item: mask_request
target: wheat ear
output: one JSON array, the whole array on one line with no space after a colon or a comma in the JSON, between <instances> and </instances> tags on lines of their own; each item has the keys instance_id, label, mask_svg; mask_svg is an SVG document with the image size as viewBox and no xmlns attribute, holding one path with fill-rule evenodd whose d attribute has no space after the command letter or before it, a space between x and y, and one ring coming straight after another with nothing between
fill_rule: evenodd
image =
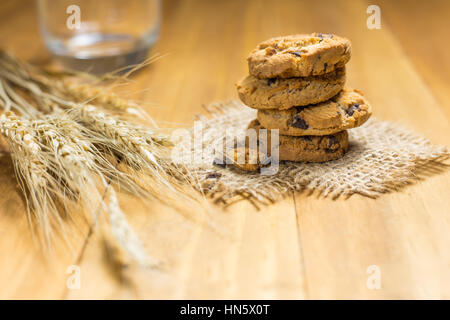
<instances>
[{"instance_id":1,"label":"wheat ear","mask_svg":"<svg viewBox=\"0 0 450 320\"><path fill-rule=\"evenodd\" d=\"M171 170L177 170L168 161L167 147L172 145L168 137L154 130L126 121L107 113L92 105L79 105L72 107L70 112L83 126L92 132L92 140L96 144L120 158L127 165L135 170L141 171L168 186L172 188L173 184L169 182Z\"/></svg>"},{"instance_id":2,"label":"wheat ear","mask_svg":"<svg viewBox=\"0 0 450 320\"><path fill-rule=\"evenodd\" d=\"M57 196L60 192L61 188L60 180L57 175L52 174L48 169L49 165L46 152L44 152L42 144L39 137L39 133L33 128L29 121L18 118L14 113L10 112L0 115L0 130L3 136L7 141L11 154L16 176L20 186L24 193L27 205L29 221L36 220L42 232L47 248L51 241L53 228L62 226L62 220L59 214ZM67 189L66 193L68 197L76 196L71 189Z\"/></svg>"},{"instance_id":3,"label":"wheat ear","mask_svg":"<svg viewBox=\"0 0 450 320\"><path fill-rule=\"evenodd\" d=\"M159 58L159 56L150 58L142 64L135 66L126 74L120 77L113 74L108 74L101 77L79 72L47 72L17 59L13 56L4 51L0 51L0 68L6 77L20 86L24 86L39 98L40 105L45 107L50 112L53 105L49 100L56 100L55 102L65 105L75 102L82 103L94 103L103 107L103 108L139 117L149 121L154 125L153 119L135 102L120 97L109 89L97 85L110 78L117 81L121 80L125 81L130 73L151 63ZM79 79L89 79L91 83L81 83Z\"/></svg>"},{"instance_id":4,"label":"wheat ear","mask_svg":"<svg viewBox=\"0 0 450 320\"><path fill-rule=\"evenodd\" d=\"M73 98L79 102L88 102L88 103L100 105L106 108L127 113L131 115L135 115L142 116L145 112L134 102L121 98L116 93L105 91L104 88L94 86L87 84L81 84L69 80L61 81L62 90L65 95Z\"/></svg>"},{"instance_id":5,"label":"wheat ear","mask_svg":"<svg viewBox=\"0 0 450 320\"><path fill-rule=\"evenodd\" d=\"M1 75L16 86L27 91L45 113L54 113L62 109L68 110L72 114L76 114L78 121L83 125L87 138L95 137L96 141L108 155L115 155L133 169L132 175L138 171L144 172L172 188L176 181L168 181L171 174L179 170L166 159L170 145L168 137L159 133L159 129L149 129L109 114L98 108L87 107L67 98L72 96L64 94L64 79L47 77L43 71L20 61L0 50L0 67ZM100 89L94 87L88 90L88 86L81 86L75 83L67 87L73 89L72 95L77 96L77 87L81 92L77 99L100 99L103 103L103 107L108 103L114 106L110 109L136 108L136 104L119 98L115 95L105 93ZM13 109L20 112L24 111L28 113L30 118L35 118L40 116L36 109L30 104L19 104ZM127 178L125 188L130 189L140 189ZM154 191L158 189L147 184L147 191ZM14 101L11 95L7 95L6 100ZM10 103L4 107L12 108Z\"/></svg>"},{"instance_id":6,"label":"wheat ear","mask_svg":"<svg viewBox=\"0 0 450 320\"><path fill-rule=\"evenodd\" d=\"M179 169L168 160L168 148L171 144L167 136L160 134L161 130L155 128L151 129L127 121L123 118L105 111L107 109L121 115L125 113L143 115L137 104L120 98L116 95L90 85L68 81L62 73L51 74L22 62L0 50L0 105L6 110L13 110L22 114L22 120L11 113L3 114L0 123L0 129L9 144L17 177L27 199L30 217L35 216L44 233L47 244L51 244L52 231L55 226L62 230L64 224L59 214L61 206L67 210L74 205L81 204L97 217L94 204L99 201L102 209L110 214L110 227L119 248L141 263L143 250L138 249L137 240L120 211L117 201L111 200L109 206L105 207L96 184L108 187L110 181L117 181L120 186L124 186L134 194L141 195L142 188L135 181L141 172L153 178L145 191L145 195L155 195L164 187L179 191L179 182L171 177L178 175ZM126 170L131 169L130 175L115 167L116 161L125 164ZM97 106L85 105L88 101L95 102Z\"/></svg>"}]
</instances>

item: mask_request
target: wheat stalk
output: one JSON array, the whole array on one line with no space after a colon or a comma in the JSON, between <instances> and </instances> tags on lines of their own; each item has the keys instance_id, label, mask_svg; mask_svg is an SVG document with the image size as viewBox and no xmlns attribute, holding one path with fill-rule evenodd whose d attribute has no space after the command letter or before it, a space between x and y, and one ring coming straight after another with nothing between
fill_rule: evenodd
<instances>
[{"instance_id":1,"label":"wheat stalk","mask_svg":"<svg viewBox=\"0 0 450 320\"><path fill-rule=\"evenodd\" d=\"M178 169L171 164L167 158L167 147L172 145L168 137L151 129L130 122L119 118L107 113L92 105L77 105L70 108L70 114L86 128L91 131L91 139L97 145L120 158L126 165L135 170L140 171L173 189L173 183L170 173Z\"/></svg>"},{"instance_id":2,"label":"wheat stalk","mask_svg":"<svg viewBox=\"0 0 450 320\"><path fill-rule=\"evenodd\" d=\"M137 104L131 101L120 98L116 93L105 91L105 89L93 86L89 84L81 84L74 81L67 80L60 82L61 87L64 94L73 98L79 102L87 102L103 106L118 111L126 112L131 115L137 115L142 116L144 112L141 109Z\"/></svg>"},{"instance_id":3,"label":"wheat stalk","mask_svg":"<svg viewBox=\"0 0 450 320\"><path fill-rule=\"evenodd\" d=\"M177 182L169 177L173 174L177 174L178 169L167 160L168 148L171 144L168 137L160 133L162 131L156 128L150 129L110 114L99 108L75 101L88 99L102 102L102 107L108 106L120 111L126 110L130 113L141 113L139 108L135 103L127 101L98 88L85 86L67 82L59 77L50 78L41 70L21 62L4 52L0 52L0 67L0 75L7 79L15 85L27 91L40 107L42 112L49 113L65 109L80 123L84 126L84 130L94 144L101 146L102 150L123 160L132 170L132 174L144 173L172 188ZM32 118L40 117L36 112L36 108L29 104L19 103L19 107L13 109L19 112L26 113ZM70 97L76 100L68 100L64 93L70 88ZM155 189L148 185L153 194ZM10 95L9 100L15 101Z\"/></svg>"},{"instance_id":4,"label":"wheat stalk","mask_svg":"<svg viewBox=\"0 0 450 320\"><path fill-rule=\"evenodd\" d=\"M6 52L0 50L0 65L3 69L3 75L15 82L23 82L18 85L24 86L42 100L42 105L49 109L50 100L56 100L56 102L65 105L69 105L74 102L83 103L94 103L108 109L118 112L122 112L130 115L137 116L150 122L155 125L152 119L137 103L120 97L109 90L97 85L106 79L112 79L125 81L130 73L151 63L159 58L158 56L149 59L131 69L128 73L121 77L110 74L98 77L93 75L79 72L48 72L18 60ZM80 79L84 80L89 79L90 83L81 83ZM68 74L73 77L64 77Z\"/></svg>"},{"instance_id":5,"label":"wheat stalk","mask_svg":"<svg viewBox=\"0 0 450 320\"><path fill-rule=\"evenodd\" d=\"M145 195L145 191L137 185L133 177L117 170L85 136L79 124L63 114L46 116L36 120L21 119L10 111L0 116L0 128L2 135L6 138L12 155L15 171L30 208L29 216L34 218L43 231L44 238L47 246L51 242L53 228L62 229L63 221L57 213L62 209L69 213L70 204L82 204L94 217L98 206L102 201L97 185L107 187L109 181L113 178L135 194Z\"/></svg>"},{"instance_id":6,"label":"wheat stalk","mask_svg":"<svg viewBox=\"0 0 450 320\"><path fill-rule=\"evenodd\" d=\"M56 227L61 227L63 223L59 213L58 206L63 203L68 199L77 197L76 190L65 185L64 188L64 193L67 198L61 198L61 179L50 170L55 168L55 161L49 161L47 146L43 144L39 133L30 121L21 119L11 112L0 115L0 130L2 135L6 138L11 154L16 175L20 186L23 191L28 204L29 220L36 220L42 231L43 237L47 245L51 242L52 236L52 229Z\"/></svg>"},{"instance_id":7,"label":"wheat stalk","mask_svg":"<svg viewBox=\"0 0 450 320\"><path fill-rule=\"evenodd\" d=\"M26 198L30 222L36 220L47 248L51 246L54 230L65 230L61 210L69 212L71 208L85 208L97 221L100 211L108 213L109 236L105 236L105 250L116 253L113 260L119 261L118 265L126 265L124 256L136 261L138 265L146 265L146 257L138 239L126 221L110 183L114 183L135 195L163 199L170 198L168 192L162 196L162 190L180 191L180 180L173 178L182 176L182 170L171 163L168 157L170 150L171 142L161 129L145 127L125 119L124 114L134 115L149 118L136 103L124 99L106 90L65 77L64 72L50 73L27 64L0 50L0 106L6 112L0 116L0 129L9 146L17 178ZM101 189L112 190L108 205L104 202ZM152 180L146 184L137 181L143 174ZM94 82L102 79L90 77ZM12 111L21 115L17 117Z\"/></svg>"}]
</instances>

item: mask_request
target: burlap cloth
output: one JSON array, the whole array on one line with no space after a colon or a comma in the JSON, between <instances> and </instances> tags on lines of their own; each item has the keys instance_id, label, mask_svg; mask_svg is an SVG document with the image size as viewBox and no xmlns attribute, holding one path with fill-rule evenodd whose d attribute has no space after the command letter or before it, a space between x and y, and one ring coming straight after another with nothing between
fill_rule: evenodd
<instances>
[{"instance_id":1,"label":"burlap cloth","mask_svg":"<svg viewBox=\"0 0 450 320\"><path fill-rule=\"evenodd\" d=\"M444 170L448 166L442 162L448 158L450 154L446 147L433 145L429 140L406 130L397 124L372 118L362 126L348 131L350 148L343 158L325 163L305 163L281 162L278 173L266 176L258 173L245 172L231 167L221 167L213 164L216 155L207 147L224 138L226 130L239 134L243 133L249 122L256 118L256 111L236 101L212 104L204 108L208 111L208 116L198 116L202 129L202 148L194 147L194 143L178 142L175 147L191 156L180 161L187 166L191 184L202 193L219 203L228 204L245 198L255 203L268 204L281 198L289 192L305 190L316 191L321 195L336 198L340 196L348 196L356 193L374 198L384 193L396 190L409 183L413 182L421 177ZM189 139L193 141L194 129L191 129Z\"/></svg>"}]
</instances>

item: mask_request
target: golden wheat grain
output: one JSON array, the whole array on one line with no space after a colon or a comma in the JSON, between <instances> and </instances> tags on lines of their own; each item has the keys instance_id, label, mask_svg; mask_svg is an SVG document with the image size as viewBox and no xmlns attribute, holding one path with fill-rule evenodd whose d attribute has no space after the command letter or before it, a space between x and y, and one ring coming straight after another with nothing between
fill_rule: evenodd
<instances>
[{"instance_id":1,"label":"golden wheat grain","mask_svg":"<svg viewBox=\"0 0 450 320\"><path fill-rule=\"evenodd\" d=\"M116 241L105 241L113 252L124 252L140 265L144 263L144 253L135 234L127 223L114 195L109 205L105 205L99 190L114 182L136 195L164 199L169 198L169 194L160 195L164 187L179 191L179 182L171 177L178 175L179 169L170 163L168 155L171 144L168 137L160 133L159 129L150 129L126 120L118 115L131 114L149 118L135 103L121 98L101 88L67 78L64 73L51 74L20 61L0 50L0 105L5 111L12 110L22 114L22 119L9 112L1 116L0 129L9 144L17 178L26 196L30 217L35 217L43 233L47 248L51 243L53 229L66 230L60 214L61 208L67 211L71 208L85 207L97 219L99 214L97 208L108 213L110 231ZM136 182L141 172L154 179L144 188ZM125 166L125 170L117 169L117 161ZM87 105L86 102L95 102L97 106ZM114 111L116 116L104 110ZM94 77L94 82L101 79ZM124 260L116 257L118 261Z\"/></svg>"},{"instance_id":2,"label":"golden wheat grain","mask_svg":"<svg viewBox=\"0 0 450 320\"><path fill-rule=\"evenodd\" d=\"M79 72L46 72L33 66L19 60L4 51L0 51L0 73L11 81L29 90L39 102L40 107L44 107L46 112L52 111L52 107L54 102L64 105L70 105L75 102L82 103L94 103L104 108L131 115L138 116L143 119L153 122L151 118L139 105L132 101L120 97L109 90L112 89L97 85L107 79L125 80L129 73L141 68L159 58L159 57L150 58L143 63L135 67L128 73L121 77L110 74L102 76L96 76ZM79 79L84 80L89 79L90 83L81 83Z\"/></svg>"},{"instance_id":3,"label":"golden wheat grain","mask_svg":"<svg viewBox=\"0 0 450 320\"><path fill-rule=\"evenodd\" d=\"M166 147L170 146L171 144L167 136L160 134L153 130L121 119L105 112L92 105L80 105L71 109L71 114L93 133L92 140L103 148L118 156L125 163L129 166L137 170L141 170L169 186L167 172L175 169L170 166L167 161Z\"/></svg>"},{"instance_id":4,"label":"golden wheat grain","mask_svg":"<svg viewBox=\"0 0 450 320\"><path fill-rule=\"evenodd\" d=\"M123 188L132 194L146 197L150 195L146 191L138 185L134 177L127 173L120 171L102 151L98 149L92 140L92 136L96 134L83 127L65 112L58 112L43 117L42 132L42 136L48 136L50 132L58 131L53 136L53 141L65 146L53 151L62 158L61 164L63 165L61 172L65 169L71 168L78 171L70 174L80 177L88 175L94 175L98 178L101 185L105 187L112 182Z\"/></svg>"},{"instance_id":5,"label":"golden wheat grain","mask_svg":"<svg viewBox=\"0 0 450 320\"><path fill-rule=\"evenodd\" d=\"M51 174L48 170L48 161L42 147L36 132L27 120L21 119L11 112L0 115L0 130L2 135L7 141L11 154L16 176L20 186L24 193L28 206L28 215L30 222L35 221L41 228L43 239L48 247L52 237L52 228L62 226L62 220L58 213L58 204L55 197L55 191L60 190L60 182L57 177Z\"/></svg>"},{"instance_id":6,"label":"golden wheat grain","mask_svg":"<svg viewBox=\"0 0 450 320\"><path fill-rule=\"evenodd\" d=\"M108 200L109 200L108 207L108 215L110 228L111 232L121 248L123 248L130 257L141 267L147 267L151 264L154 264L144 250L139 239L127 221L121 209L115 192L113 188L109 188L108 193L109 193Z\"/></svg>"},{"instance_id":7,"label":"golden wheat grain","mask_svg":"<svg viewBox=\"0 0 450 320\"><path fill-rule=\"evenodd\" d=\"M84 107L78 103L67 99L67 95L57 95L60 86L64 81L60 79L50 79L38 69L25 64L10 56L0 53L0 64L5 64L9 67L0 70L0 76L17 86L28 91L29 95L34 99L41 112L48 113L55 113L62 109L71 110L83 110L84 120L83 125L88 124L86 129L95 132L100 141L101 145L106 146L109 154L119 155L119 158L124 159L126 164L130 165L135 169L149 169L148 172L154 172L157 178L164 179L165 171L177 170L167 163L163 163L164 157L160 154L166 151L168 144L168 138L155 131L127 122L116 117L110 117L96 109L94 115L89 118L90 113L85 111L91 107ZM138 105L120 98L114 94L104 93L104 89L82 85L74 84L66 87L71 91L70 98L79 97L75 100L91 99L101 101L103 106L110 104L114 110L128 108L128 114L134 110L139 113ZM34 106L24 101L18 101L13 89L5 100L10 102L5 107L11 108L11 102L14 110L26 114L31 118L42 117ZM110 124L118 126L113 133ZM136 186L129 182L127 188ZM120 150L122 146L129 146L125 150ZM131 182L130 178L124 181ZM129 150L134 150L130 155ZM88 131L87 135L93 133ZM165 181L166 185L170 184Z\"/></svg>"},{"instance_id":8,"label":"golden wheat grain","mask_svg":"<svg viewBox=\"0 0 450 320\"><path fill-rule=\"evenodd\" d=\"M141 115L143 112L137 104L131 101L121 98L117 94L108 91L104 88L93 86L89 84L80 84L69 80L61 82L64 93L79 102L88 102L94 104L100 105L107 108L128 113L128 114Z\"/></svg>"}]
</instances>

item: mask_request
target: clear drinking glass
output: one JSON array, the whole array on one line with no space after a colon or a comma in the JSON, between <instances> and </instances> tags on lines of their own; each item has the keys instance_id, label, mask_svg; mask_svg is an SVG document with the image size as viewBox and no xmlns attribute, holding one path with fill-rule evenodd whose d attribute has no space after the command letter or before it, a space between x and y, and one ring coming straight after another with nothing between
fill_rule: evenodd
<instances>
[{"instance_id":1,"label":"clear drinking glass","mask_svg":"<svg viewBox=\"0 0 450 320\"><path fill-rule=\"evenodd\" d=\"M158 40L161 15L161 4L159 0L38 0L38 10L41 32L47 47L62 63L70 68L97 73L103 73L141 62L146 58L148 50Z\"/></svg>"}]
</instances>

